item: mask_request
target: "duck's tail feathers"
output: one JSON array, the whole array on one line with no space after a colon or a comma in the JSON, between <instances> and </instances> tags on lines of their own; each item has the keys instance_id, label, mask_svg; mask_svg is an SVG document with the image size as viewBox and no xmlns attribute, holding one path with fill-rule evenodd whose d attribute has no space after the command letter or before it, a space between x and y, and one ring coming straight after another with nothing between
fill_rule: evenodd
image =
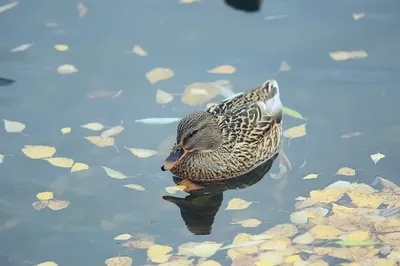
<instances>
[{"instance_id":1,"label":"duck's tail feathers","mask_svg":"<svg viewBox=\"0 0 400 266\"><path fill-rule=\"evenodd\" d=\"M266 88L268 92L268 95L264 103L264 109L265 113L273 117L279 123L281 122L283 114L283 106L280 99L279 88L279 86L276 80L268 80L263 83L262 87Z\"/></svg>"}]
</instances>

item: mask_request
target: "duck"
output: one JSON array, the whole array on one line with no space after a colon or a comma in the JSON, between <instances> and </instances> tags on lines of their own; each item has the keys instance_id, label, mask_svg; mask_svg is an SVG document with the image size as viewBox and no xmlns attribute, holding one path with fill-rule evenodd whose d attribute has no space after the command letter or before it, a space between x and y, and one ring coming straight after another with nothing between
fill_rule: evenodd
<instances>
[{"instance_id":1,"label":"duck","mask_svg":"<svg viewBox=\"0 0 400 266\"><path fill-rule=\"evenodd\" d=\"M225 99L209 107L205 110L194 110L179 121L176 131L176 141L173 145L170 152L161 167L161 171L169 171L177 177L183 180L205 182L223 181L243 175L255 168L279 153L282 142L283 106L281 102L278 82L273 79L268 79L258 86Z\"/></svg>"}]
</instances>

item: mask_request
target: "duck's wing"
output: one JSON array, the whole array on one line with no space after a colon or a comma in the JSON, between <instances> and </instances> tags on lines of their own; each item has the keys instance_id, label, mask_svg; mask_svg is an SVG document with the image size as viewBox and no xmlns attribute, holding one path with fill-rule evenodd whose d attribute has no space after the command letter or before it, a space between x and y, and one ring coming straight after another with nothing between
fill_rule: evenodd
<instances>
[{"instance_id":1,"label":"duck's wing","mask_svg":"<svg viewBox=\"0 0 400 266\"><path fill-rule=\"evenodd\" d=\"M214 115L218 115L226 113L235 109L241 106L247 105L251 103L262 102L267 100L270 93L271 89L277 82L274 80L267 80L260 86L247 91L236 94L208 108L206 111Z\"/></svg>"}]
</instances>

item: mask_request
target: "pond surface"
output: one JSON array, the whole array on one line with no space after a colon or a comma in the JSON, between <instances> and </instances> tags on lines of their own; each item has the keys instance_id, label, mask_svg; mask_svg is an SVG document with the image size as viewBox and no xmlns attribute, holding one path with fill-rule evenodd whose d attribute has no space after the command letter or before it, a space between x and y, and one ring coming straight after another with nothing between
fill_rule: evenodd
<instances>
[{"instance_id":1,"label":"pond surface","mask_svg":"<svg viewBox=\"0 0 400 266\"><path fill-rule=\"evenodd\" d=\"M396 1L264 1L261 12L248 14L231 9L221 1L203 1L182 5L177 1L107 1L93 0L83 2L88 12L79 11L75 1L21 1L15 6L0 13L0 77L16 80L12 85L0 86L0 115L2 119L21 122L27 126L22 133L10 133L0 129L0 154L4 155L0 168L0 265L29 265L52 260L60 265L104 265L105 259L119 255L132 257L135 265L152 264L147 261L146 249L129 249L113 238L121 234L130 234L135 238L153 238L156 243L173 247L176 254L179 245L189 242L213 241L229 245L238 233L258 234L277 224L290 223L289 217L299 196L307 197L310 190L321 189L338 180L371 184L376 176L382 176L396 184L400 181L398 164L400 137L400 121L397 111L400 97L399 76L400 33L395 26L400 24L400 3ZM164 188L175 185L170 172L161 172L160 167L175 136L177 123L161 124L138 123L134 120L149 118L181 118L194 109L204 109L205 105L191 106L180 101L186 86L194 82L211 82L222 79L229 80L234 92L239 92L259 85L270 77L279 81L282 104L301 113L307 120L284 116L284 130L306 123L307 134L301 138L285 139L284 149L292 167L281 179L272 179L270 173L279 173L279 161L275 160L270 171L258 182L246 188L228 190L214 197L203 198L193 205L207 208L185 216L175 204L164 200L163 196L186 197L184 191L171 195ZM71 173L69 168L56 167L43 160L31 160L20 151L26 145L45 145L57 148L54 156L70 158L88 165L88 170ZM101 123L107 128L120 125L123 120L124 131L115 136L115 147L98 147L84 138L101 134L80 126L91 122ZM55 211L48 208L37 210L32 207L38 192L52 191L55 199L70 201L67 208ZM156 67L173 69L173 78L151 84L145 74ZM365 51L368 57L338 61L329 56L334 51ZM253 203L244 210L224 210L231 198L239 198ZM154 150L159 152L147 158L139 158L123 147ZM237 70L232 74L213 74L206 71L221 65L233 65ZM156 102L157 88L169 93L175 98L165 105ZM118 179L109 177L101 166L119 171L132 178ZM67 75L58 74L57 67L65 64L74 65L78 71ZM251 218L263 222L255 228L230 223ZM211 257L223 265L232 265L224 250ZM334 175L341 166L356 169L356 176ZM149 55L140 56L132 52L133 45L140 45ZM375 165L369 156L379 152L386 157ZM57 44L68 44L69 50L62 52L52 48ZM122 186L133 183L142 186L145 192ZM22 44L33 44L23 51L9 52ZM340 137L350 132L362 132L359 136L348 138ZM282 60L291 66L289 71L280 71ZM309 173L320 174L316 179L302 180ZM59 130L69 126L73 130L64 136ZM364 17L354 20L353 13L365 13ZM206 103L224 99L224 95L218 95ZM0 7L13 2L2 0ZM205 219L199 223L198 213Z\"/></svg>"}]
</instances>

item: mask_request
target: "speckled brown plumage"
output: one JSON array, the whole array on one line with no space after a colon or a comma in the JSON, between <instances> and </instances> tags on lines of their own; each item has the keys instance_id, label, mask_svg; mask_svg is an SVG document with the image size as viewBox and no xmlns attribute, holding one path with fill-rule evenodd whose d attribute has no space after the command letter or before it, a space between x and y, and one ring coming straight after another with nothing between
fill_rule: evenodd
<instances>
[{"instance_id":1,"label":"speckled brown plumage","mask_svg":"<svg viewBox=\"0 0 400 266\"><path fill-rule=\"evenodd\" d=\"M177 140L175 145L183 143L190 148L190 146L196 147L196 142L202 141L201 145L204 149L194 150L187 154L169 170L176 176L195 181L209 181L224 180L244 174L267 160L277 153L282 141L282 108L279 97L279 89L276 81L271 80L266 82L261 86L216 104L204 111L196 111L181 120L177 130ZM196 135L200 129L202 136ZM210 141L204 139L205 135Z\"/></svg>"}]
</instances>

